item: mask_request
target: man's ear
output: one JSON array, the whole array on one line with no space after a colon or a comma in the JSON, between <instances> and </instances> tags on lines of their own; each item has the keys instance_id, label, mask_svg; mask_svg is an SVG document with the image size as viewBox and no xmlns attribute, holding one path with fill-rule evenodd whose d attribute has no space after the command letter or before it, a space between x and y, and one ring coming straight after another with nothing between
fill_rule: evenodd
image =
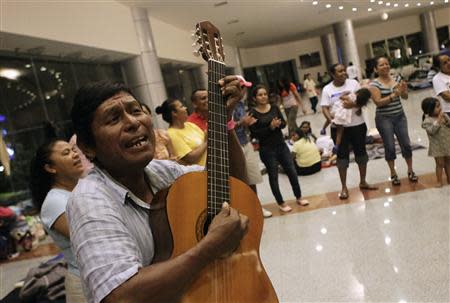
<instances>
[{"instance_id":1,"label":"man's ear","mask_svg":"<svg viewBox=\"0 0 450 303\"><path fill-rule=\"evenodd\" d=\"M49 164L45 164L44 167L45 171L47 171L47 172L52 174L56 174L56 169L54 168Z\"/></svg>"},{"instance_id":2,"label":"man's ear","mask_svg":"<svg viewBox=\"0 0 450 303\"><path fill-rule=\"evenodd\" d=\"M95 152L94 148L91 147L84 143L80 141L76 143L79 148L83 153L86 157L88 159L92 162L95 158L96 155Z\"/></svg>"}]
</instances>

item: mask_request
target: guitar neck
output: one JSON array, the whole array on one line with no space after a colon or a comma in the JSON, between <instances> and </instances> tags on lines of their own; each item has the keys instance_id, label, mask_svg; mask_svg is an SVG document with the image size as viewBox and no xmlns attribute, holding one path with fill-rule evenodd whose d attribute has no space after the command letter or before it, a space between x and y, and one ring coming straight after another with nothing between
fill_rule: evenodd
<instances>
[{"instance_id":1,"label":"guitar neck","mask_svg":"<svg viewBox=\"0 0 450 303\"><path fill-rule=\"evenodd\" d=\"M218 81L225 76L225 64L209 58L208 63L208 136L207 159L208 187L208 204L207 206L208 214L212 219L221 209L223 202L230 201L229 190L229 166L227 120L226 104L222 95Z\"/></svg>"}]
</instances>

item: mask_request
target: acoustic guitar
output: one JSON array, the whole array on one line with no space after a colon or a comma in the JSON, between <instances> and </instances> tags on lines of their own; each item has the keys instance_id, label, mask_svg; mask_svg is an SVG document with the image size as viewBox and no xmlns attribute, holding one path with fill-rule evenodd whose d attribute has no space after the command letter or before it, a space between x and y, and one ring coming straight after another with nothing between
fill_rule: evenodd
<instances>
[{"instance_id":1,"label":"acoustic guitar","mask_svg":"<svg viewBox=\"0 0 450 303\"><path fill-rule=\"evenodd\" d=\"M182 176L167 190L157 193L152 203L152 211L150 215L152 230L155 243L155 252L154 263L177 257L193 247L206 235L210 221L220 212L223 201L229 201L232 207L249 217L249 229L238 248L230 257L212 262L199 275L181 299L182 303L253 303L278 302L277 296L260 259L259 249L263 225L262 211L258 198L248 185L229 175L228 139L226 106L218 81L225 76L225 70L223 46L219 31L209 22L202 22L196 25L197 42L201 45L199 52L208 63L208 107L209 111L208 126L207 171L191 173Z\"/></svg>"}]
</instances>

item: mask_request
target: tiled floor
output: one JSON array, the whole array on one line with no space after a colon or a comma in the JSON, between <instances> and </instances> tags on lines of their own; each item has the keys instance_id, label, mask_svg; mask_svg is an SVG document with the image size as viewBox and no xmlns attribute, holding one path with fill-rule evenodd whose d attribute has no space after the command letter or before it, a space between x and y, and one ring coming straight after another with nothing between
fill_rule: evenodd
<instances>
[{"instance_id":1,"label":"tiled floor","mask_svg":"<svg viewBox=\"0 0 450 303\"><path fill-rule=\"evenodd\" d=\"M316 175L300 178L303 195L312 199L311 207L296 207L291 214L279 216L265 174L263 183L257 187L262 204L274 211L274 218L266 219L260 251L263 261L281 302L450 302L449 255L449 225L450 185L439 189L434 188L434 160L427 156L427 149L413 152L415 170L420 176L419 184L413 185L404 179L400 188L391 188L388 178L388 167L383 159L369 161L367 180L380 186L378 191L363 194L357 189L359 178L356 164L351 164L348 173L348 186L352 189L350 199L343 203L336 198L340 185L336 167L326 168ZM426 135L420 126L421 118L420 103L423 97L431 95L431 90L410 93L410 100L403 102L408 119L411 141L428 146ZM25 275L28 268L39 263L40 259L3 264L0 269L0 299L13 288L14 283ZM321 113L298 118L299 122L305 120L311 121L313 130L317 135L323 122ZM286 201L294 198L286 176L280 174L280 186ZM396 163L401 178L406 178L406 164L399 158ZM368 127L374 127L374 109L372 105L368 111Z\"/></svg>"}]
</instances>

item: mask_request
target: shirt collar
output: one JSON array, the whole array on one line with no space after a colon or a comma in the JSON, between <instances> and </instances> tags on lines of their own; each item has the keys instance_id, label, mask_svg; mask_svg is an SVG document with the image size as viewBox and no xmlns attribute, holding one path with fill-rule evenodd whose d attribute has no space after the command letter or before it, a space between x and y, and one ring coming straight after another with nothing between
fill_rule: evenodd
<instances>
[{"instance_id":1,"label":"shirt collar","mask_svg":"<svg viewBox=\"0 0 450 303\"><path fill-rule=\"evenodd\" d=\"M119 182L112 177L106 170L102 169L95 164L94 170L98 172L105 180L106 185L114 191L120 198L121 203L124 204L127 200L131 200L136 204L146 209L150 209L150 205L142 200L132 193L129 189ZM150 182L150 186L153 193L156 193L156 188L152 184L152 176L150 168L145 166L144 171L148 178L148 182Z\"/></svg>"}]
</instances>

